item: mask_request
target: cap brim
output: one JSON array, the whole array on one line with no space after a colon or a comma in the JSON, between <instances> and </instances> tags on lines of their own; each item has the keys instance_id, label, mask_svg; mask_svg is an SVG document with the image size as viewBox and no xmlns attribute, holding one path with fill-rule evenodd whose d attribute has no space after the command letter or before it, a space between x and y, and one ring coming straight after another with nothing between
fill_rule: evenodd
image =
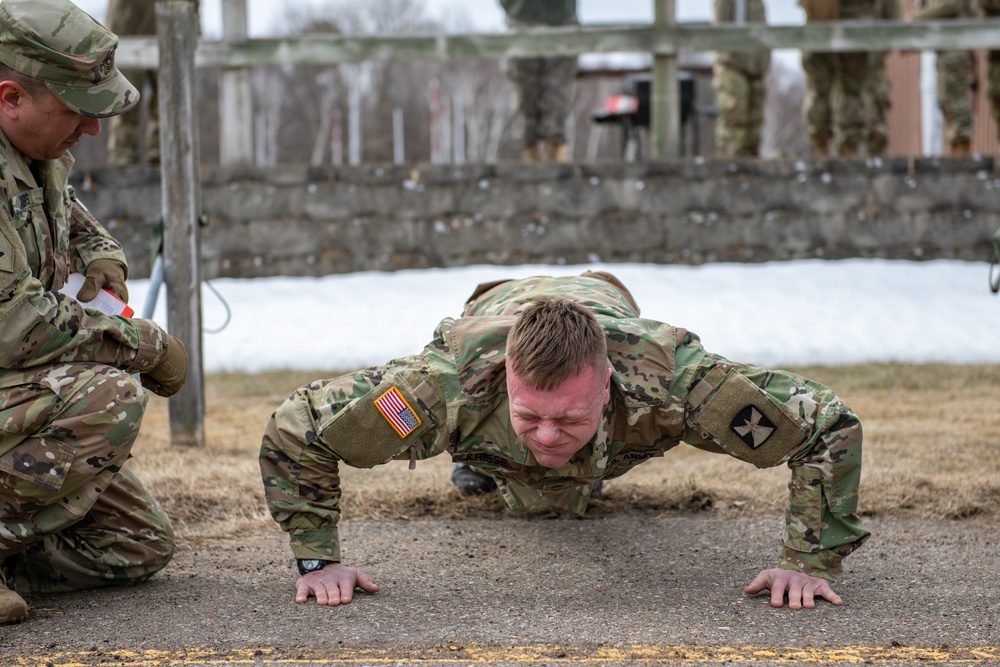
<instances>
[{"instance_id":1,"label":"cap brim","mask_svg":"<svg viewBox=\"0 0 1000 667\"><path fill-rule=\"evenodd\" d=\"M116 116L133 108L139 102L139 92L116 67L112 74L95 85L85 86L70 86L47 82L46 85L67 107L83 116L101 118Z\"/></svg>"}]
</instances>

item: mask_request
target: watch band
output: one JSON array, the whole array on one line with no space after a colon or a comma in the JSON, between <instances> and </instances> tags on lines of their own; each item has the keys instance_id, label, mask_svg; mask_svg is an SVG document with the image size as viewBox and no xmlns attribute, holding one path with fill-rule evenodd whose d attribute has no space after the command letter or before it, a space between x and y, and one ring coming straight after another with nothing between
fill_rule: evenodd
<instances>
[{"instance_id":1,"label":"watch band","mask_svg":"<svg viewBox=\"0 0 1000 667\"><path fill-rule=\"evenodd\" d=\"M323 569L327 565L336 561L334 561L319 559L297 559L296 564L300 575L304 575L316 571Z\"/></svg>"}]
</instances>

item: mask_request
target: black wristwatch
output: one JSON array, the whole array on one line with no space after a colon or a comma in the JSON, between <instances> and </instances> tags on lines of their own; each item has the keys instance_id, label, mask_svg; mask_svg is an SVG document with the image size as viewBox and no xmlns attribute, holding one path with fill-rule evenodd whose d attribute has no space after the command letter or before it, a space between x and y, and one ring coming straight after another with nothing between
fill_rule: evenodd
<instances>
[{"instance_id":1,"label":"black wristwatch","mask_svg":"<svg viewBox=\"0 0 1000 667\"><path fill-rule=\"evenodd\" d=\"M322 569L335 561L316 559L297 559L297 568L301 576Z\"/></svg>"}]
</instances>

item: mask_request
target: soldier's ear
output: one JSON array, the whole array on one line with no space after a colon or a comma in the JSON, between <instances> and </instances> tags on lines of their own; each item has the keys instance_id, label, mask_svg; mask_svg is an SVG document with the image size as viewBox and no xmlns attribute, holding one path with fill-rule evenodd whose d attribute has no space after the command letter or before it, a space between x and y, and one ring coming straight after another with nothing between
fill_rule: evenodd
<instances>
[{"instance_id":1,"label":"soldier's ear","mask_svg":"<svg viewBox=\"0 0 1000 667\"><path fill-rule=\"evenodd\" d=\"M23 87L15 81L9 80L0 81L0 113L12 120L16 120L27 93Z\"/></svg>"}]
</instances>

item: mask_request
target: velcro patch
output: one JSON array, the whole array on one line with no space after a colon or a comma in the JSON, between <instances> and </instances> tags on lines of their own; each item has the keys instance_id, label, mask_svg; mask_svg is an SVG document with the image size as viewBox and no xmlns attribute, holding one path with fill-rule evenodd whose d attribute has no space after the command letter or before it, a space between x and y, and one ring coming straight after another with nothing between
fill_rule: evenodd
<instances>
[{"instance_id":1,"label":"velcro patch","mask_svg":"<svg viewBox=\"0 0 1000 667\"><path fill-rule=\"evenodd\" d=\"M752 405L748 405L736 415L729 427L752 449L757 449L773 434L776 428L772 422Z\"/></svg>"},{"instance_id":2,"label":"velcro patch","mask_svg":"<svg viewBox=\"0 0 1000 667\"><path fill-rule=\"evenodd\" d=\"M14 271L14 245L12 241L8 236L6 230L0 227L0 271L10 273Z\"/></svg>"},{"instance_id":3,"label":"velcro patch","mask_svg":"<svg viewBox=\"0 0 1000 667\"><path fill-rule=\"evenodd\" d=\"M720 373L713 377L716 388L694 412L691 418L705 430L717 444L732 455L761 468L777 465L804 442L808 435L794 422L755 384L734 370L724 375Z\"/></svg>"},{"instance_id":4,"label":"velcro patch","mask_svg":"<svg viewBox=\"0 0 1000 667\"><path fill-rule=\"evenodd\" d=\"M417 428L421 423L415 412L396 387L392 387L374 401L375 406L401 438L405 438Z\"/></svg>"}]
</instances>

